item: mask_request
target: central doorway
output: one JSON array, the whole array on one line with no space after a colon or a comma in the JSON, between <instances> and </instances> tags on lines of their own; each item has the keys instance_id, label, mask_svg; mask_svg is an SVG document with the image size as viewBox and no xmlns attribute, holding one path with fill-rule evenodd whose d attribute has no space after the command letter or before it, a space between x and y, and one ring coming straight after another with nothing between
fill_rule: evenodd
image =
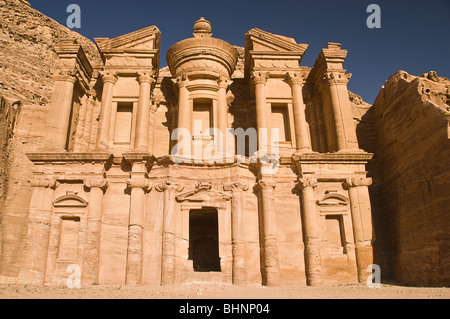
<instances>
[{"instance_id":1,"label":"central doorway","mask_svg":"<svg viewBox=\"0 0 450 319\"><path fill-rule=\"evenodd\" d=\"M220 272L221 270L220 266L218 224L218 213L216 208L204 208L202 209L191 209L189 215L189 259L193 261L194 272Z\"/></svg>"}]
</instances>

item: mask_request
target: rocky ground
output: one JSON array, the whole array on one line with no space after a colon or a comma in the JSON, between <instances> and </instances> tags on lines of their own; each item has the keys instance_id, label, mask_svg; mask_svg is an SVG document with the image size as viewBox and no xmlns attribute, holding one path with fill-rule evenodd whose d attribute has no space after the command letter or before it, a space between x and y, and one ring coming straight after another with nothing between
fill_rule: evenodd
<instances>
[{"instance_id":1,"label":"rocky ground","mask_svg":"<svg viewBox=\"0 0 450 319\"><path fill-rule=\"evenodd\" d=\"M3 284L0 287L0 299L450 299L450 288L430 288L398 286L382 284L380 288L369 288L365 285L360 284L319 287L238 287L229 285L213 284L204 285L198 284L192 284L169 287L129 287L117 285L111 286L104 286L98 285L89 287L75 288L45 286L41 287L29 285Z\"/></svg>"}]
</instances>

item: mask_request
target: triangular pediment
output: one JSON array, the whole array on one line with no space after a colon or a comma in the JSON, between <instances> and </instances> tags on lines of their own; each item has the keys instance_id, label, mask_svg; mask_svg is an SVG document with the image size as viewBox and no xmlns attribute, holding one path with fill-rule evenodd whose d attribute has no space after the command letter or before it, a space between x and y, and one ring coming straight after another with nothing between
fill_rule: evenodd
<instances>
[{"instance_id":1,"label":"triangular pediment","mask_svg":"<svg viewBox=\"0 0 450 319\"><path fill-rule=\"evenodd\" d=\"M284 52L288 51L299 52L302 54L305 52L308 46L307 44L299 44L292 38L287 37L270 33L266 31L256 28L252 28L246 35L246 48L253 51Z\"/></svg>"},{"instance_id":2,"label":"triangular pediment","mask_svg":"<svg viewBox=\"0 0 450 319\"><path fill-rule=\"evenodd\" d=\"M132 32L128 34L117 37L112 39L106 38L94 38L97 45L102 52L118 52L131 50L144 50L142 51L151 50L159 50L160 42L160 30L155 26L151 26L146 28Z\"/></svg>"}]
</instances>

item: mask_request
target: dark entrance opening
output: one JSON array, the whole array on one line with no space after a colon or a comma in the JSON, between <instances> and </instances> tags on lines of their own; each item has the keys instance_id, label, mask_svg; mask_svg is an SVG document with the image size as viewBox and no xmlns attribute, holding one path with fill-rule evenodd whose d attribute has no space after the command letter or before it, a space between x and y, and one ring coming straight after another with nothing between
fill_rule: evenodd
<instances>
[{"instance_id":1,"label":"dark entrance opening","mask_svg":"<svg viewBox=\"0 0 450 319\"><path fill-rule=\"evenodd\" d=\"M202 272L221 271L220 267L219 248L218 223L218 216L217 209L213 208L203 208L205 209L193 210L190 211L189 222L189 259L194 261L193 262L194 271Z\"/></svg>"}]
</instances>

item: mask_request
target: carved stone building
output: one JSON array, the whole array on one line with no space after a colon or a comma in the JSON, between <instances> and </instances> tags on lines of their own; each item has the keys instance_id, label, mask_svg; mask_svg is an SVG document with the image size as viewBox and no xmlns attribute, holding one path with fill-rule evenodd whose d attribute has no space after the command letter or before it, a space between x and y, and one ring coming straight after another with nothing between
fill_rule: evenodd
<instances>
[{"instance_id":1,"label":"carved stone building","mask_svg":"<svg viewBox=\"0 0 450 319\"><path fill-rule=\"evenodd\" d=\"M59 60L43 146L27 155L35 166L25 245L18 278L35 283L66 283L68 265L76 264L80 267L82 284L169 285L200 281L211 281L244 285L311 285L365 282L368 276L367 267L373 263L371 210L368 189L372 179L366 177L366 164L373 155L359 150L347 87L349 76L342 67L347 53L338 43L330 43L320 53L312 68L299 66L308 45L255 28L245 35L245 51L212 36L210 23L202 18L194 24L194 37L174 44L167 53L168 67L160 69L160 31L154 26L112 39L102 38L95 39L103 61L101 65L91 64L79 43L74 40L63 40L57 48ZM216 128L220 131L257 128L278 129L278 154L255 152L250 142L230 155L227 149L226 160L211 162L201 158L185 156L181 162L171 156L182 139L186 149L219 145L220 136L209 132L207 128ZM178 135L176 128L186 129L190 136Z\"/></svg>"}]
</instances>

